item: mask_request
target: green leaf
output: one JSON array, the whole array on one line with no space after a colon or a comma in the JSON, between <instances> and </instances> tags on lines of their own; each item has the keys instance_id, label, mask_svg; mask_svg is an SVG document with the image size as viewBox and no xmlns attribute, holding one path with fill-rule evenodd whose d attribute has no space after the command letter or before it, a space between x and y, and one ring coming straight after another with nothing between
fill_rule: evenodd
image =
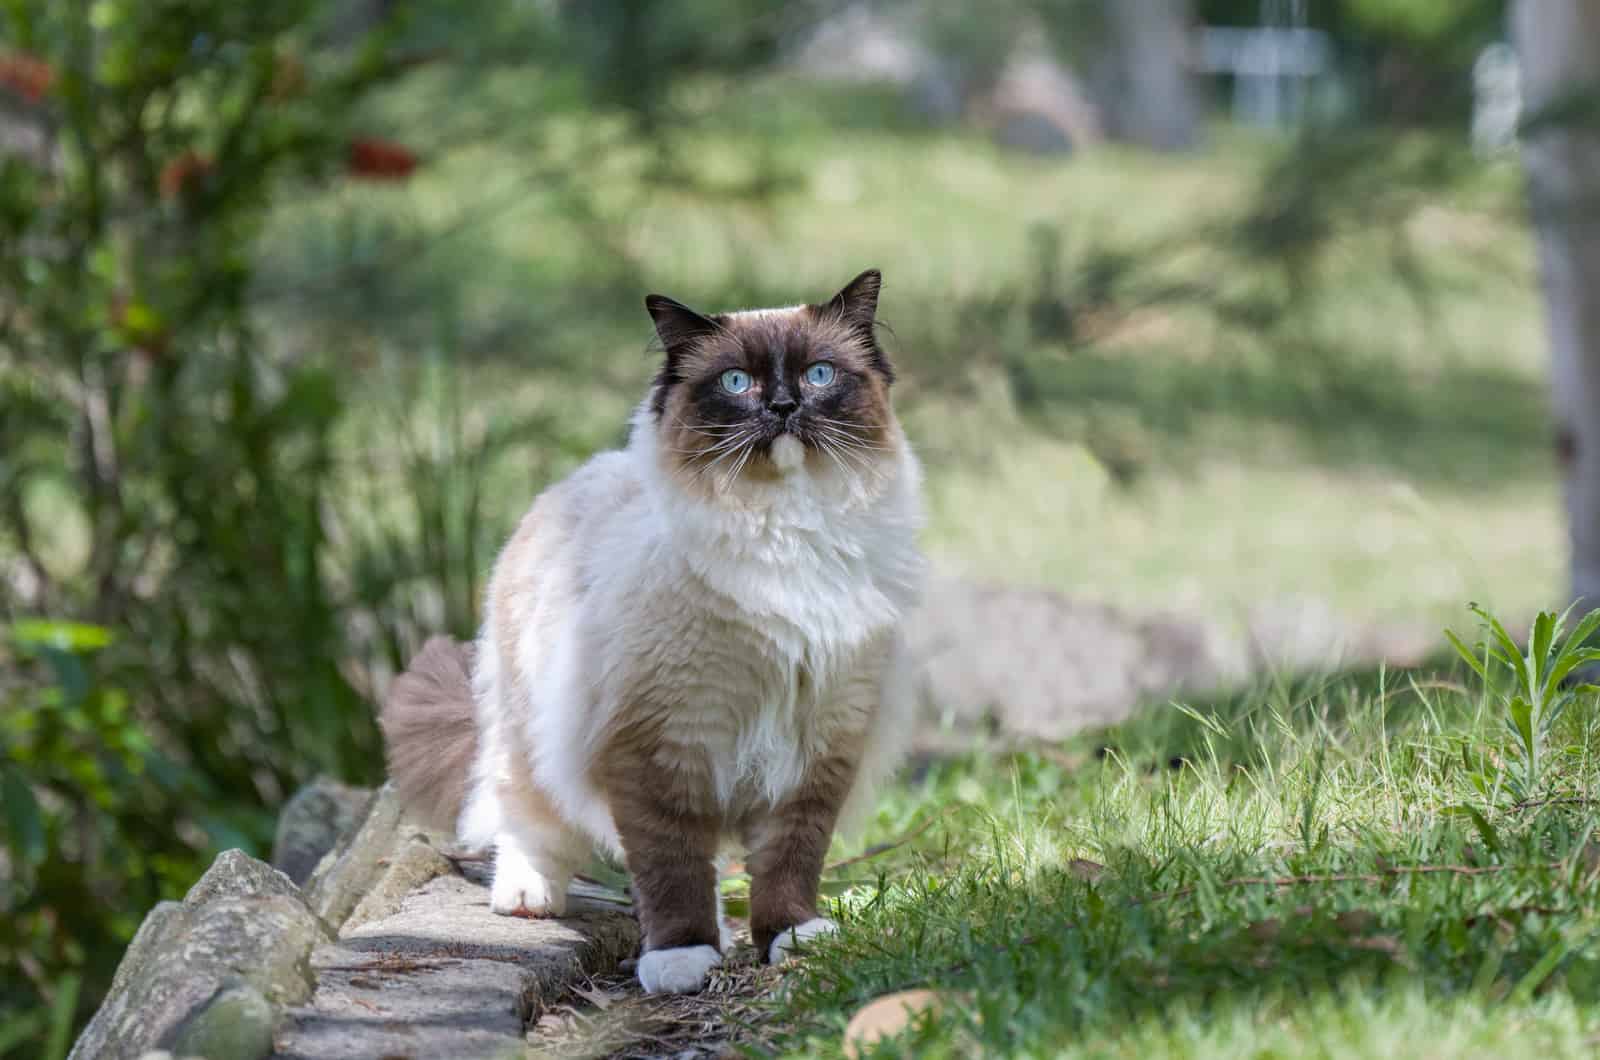
<instances>
[{"instance_id":1,"label":"green leaf","mask_svg":"<svg viewBox=\"0 0 1600 1060\"><path fill-rule=\"evenodd\" d=\"M1513 696L1508 705L1509 713L1508 722L1514 734L1521 740L1524 750L1531 754L1535 748L1534 733L1532 721L1532 706L1522 695Z\"/></svg>"},{"instance_id":2,"label":"green leaf","mask_svg":"<svg viewBox=\"0 0 1600 1060\"><path fill-rule=\"evenodd\" d=\"M46 1013L41 1009L31 1009L0 1021L0 1057L8 1055L19 1046L34 1038L40 1031L46 1019Z\"/></svg>"},{"instance_id":3,"label":"green leaf","mask_svg":"<svg viewBox=\"0 0 1600 1060\"><path fill-rule=\"evenodd\" d=\"M1523 661L1521 652L1513 639L1499 621L1480 607L1473 604L1472 609L1480 618L1493 637L1490 647L1490 651L1512 668L1520 670L1519 663Z\"/></svg>"},{"instance_id":4,"label":"green leaf","mask_svg":"<svg viewBox=\"0 0 1600 1060\"><path fill-rule=\"evenodd\" d=\"M43 1055L48 1060L64 1060L73 1042L72 1034L81 984L81 978L76 974L69 973L61 977L55 984L55 995L51 1006L50 1035Z\"/></svg>"},{"instance_id":5,"label":"green leaf","mask_svg":"<svg viewBox=\"0 0 1600 1060\"><path fill-rule=\"evenodd\" d=\"M1576 692L1569 691L1559 695L1549 702L1539 716L1539 733L1541 740L1547 736L1569 704L1574 700Z\"/></svg>"},{"instance_id":6,"label":"green leaf","mask_svg":"<svg viewBox=\"0 0 1600 1060\"><path fill-rule=\"evenodd\" d=\"M1600 648L1583 648L1579 649L1565 649L1550 673L1548 683L1553 686L1558 684L1575 669L1592 662L1600 662Z\"/></svg>"},{"instance_id":7,"label":"green leaf","mask_svg":"<svg viewBox=\"0 0 1600 1060\"><path fill-rule=\"evenodd\" d=\"M1555 636L1556 617L1553 613L1541 611L1535 620L1532 632L1529 657L1536 667L1538 672L1542 672L1549 655L1550 648Z\"/></svg>"},{"instance_id":8,"label":"green leaf","mask_svg":"<svg viewBox=\"0 0 1600 1060\"><path fill-rule=\"evenodd\" d=\"M16 768L0 769L0 797L4 804L4 815L7 831L7 845L18 860L24 864L35 865L42 861L46 852L46 838L43 818L39 806L31 788Z\"/></svg>"},{"instance_id":9,"label":"green leaf","mask_svg":"<svg viewBox=\"0 0 1600 1060\"><path fill-rule=\"evenodd\" d=\"M114 638L111 631L103 627L89 624L45 619L21 619L10 624L9 633L12 640L21 647L28 649L52 648L59 651L77 653L91 652L108 646Z\"/></svg>"},{"instance_id":10,"label":"green leaf","mask_svg":"<svg viewBox=\"0 0 1600 1060\"><path fill-rule=\"evenodd\" d=\"M1600 607L1585 615L1564 642L1564 647L1568 649L1584 647L1600 626Z\"/></svg>"},{"instance_id":11,"label":"green leaf","mask_svg":"<svg viewBox=\"0 0 1600 1060\"><path fill-rule=\"evenodd\" d=\"M1489 679L1487 671L1482 661L1477 657L1476 653L1468 648L1453 631L1446 629L1444 633L1445 637L1460 656L1482 680L1487 683Z\"/></svg>"},{"instance_id":12,"label":"green leaf","mask_svg":"<svg viewBox=\"0 0 1600 1060\"><path fill-rule=\"evenodd\" d=\"M1467 816L1471 821L1486 846L1491 853L1498 855L1502 849L1497 833L1491 824L1481 811L1474 807L1465 804L1452 808L1455 814Z\"/></svg>"},{"instance_id":13,"label":"green leaf","mask_svg":"<svg viewBox=\"0 0 1600 1060\"><path fill-rule=\"evenodd\" d=\"M1568 931L1519 981L1506 1000L1507 1005L1519 1005L1527 1003L1539 986L1543 984L1572 950L1582 943L1586 943L1595 931L1594 925L1583 925Z\"/></svg>"}]
</instances>

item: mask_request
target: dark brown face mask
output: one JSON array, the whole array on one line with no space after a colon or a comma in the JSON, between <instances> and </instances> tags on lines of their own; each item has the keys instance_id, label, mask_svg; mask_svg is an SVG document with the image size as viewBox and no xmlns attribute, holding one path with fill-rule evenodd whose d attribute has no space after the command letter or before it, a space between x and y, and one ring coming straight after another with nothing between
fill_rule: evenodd
<instances>
[{"instance_id":1,"label":"dark brown face mask","mask_svg":"<svg viewBox=\"0 0 1600 1060\"><path fill-rule=\"evenodd\" d=\"M717 465L759 471L775 440L788 434L808 451L861 460L882 447L891 416L889 394L894 370L873 333L881 276L869 269L825 303L709 316L658 294L645 299L666 354L650 399L666 448L696 475Z\"/></svg>"}]
</instances>

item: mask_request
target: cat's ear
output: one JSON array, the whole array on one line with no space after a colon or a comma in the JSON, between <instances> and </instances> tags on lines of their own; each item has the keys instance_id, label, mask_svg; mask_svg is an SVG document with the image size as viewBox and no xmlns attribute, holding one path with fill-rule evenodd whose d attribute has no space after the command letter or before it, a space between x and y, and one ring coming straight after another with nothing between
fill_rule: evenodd
<instances>
[{"instance_id":1,"label":"cat's ear","mask_svg":"<svg viewBox=\"0 0 1600 1060\"><path fill-rule=\"evenodd\" d=\"M851 327L870 336L874 325L882 279L878 269L870 269L861 273L841 290L826 304L826 308Z\"/></svg>"},{"instance_id":2,"label":"cat's ear","mask_svg":"<svg viewBox=\"0 0 1600 1060\"><path fill-rule=\"evenodd\" d=\"M820 309L846 325L868 349L874 365L889 381L893 382L894 372L887 355L878 344L875 331L877 307L882 283L881 273L876 269L868 269L857 276Z\"/></svg>"},{"instance_id":3,"label":"cat's ear","mask_svg":"<svg viewBox=\"0 0 1600 1060\"><path fill-rule=\"evenodd\" d=\"M675 370L684 353L698 341L721 329L721 324L675 300L658 294L646 296L645 305L654 322L657 335L666 353L669 370Z\"/></svg>"}]
</instances>

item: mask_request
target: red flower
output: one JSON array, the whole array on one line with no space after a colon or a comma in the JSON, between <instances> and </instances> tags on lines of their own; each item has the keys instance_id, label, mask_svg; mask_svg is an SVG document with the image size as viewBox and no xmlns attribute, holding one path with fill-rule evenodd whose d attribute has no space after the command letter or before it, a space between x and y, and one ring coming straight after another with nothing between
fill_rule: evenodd
<instances>
[{"instance_id":1,"label":"red flower","mask_svg":"<svg viewBox=\"0 0 1600 1060\"><path fill-rule=\"evenodd\" d=\"M400 144L379 138L363 137L350 142L346 165L347 172L356 179L379 181L398 181L408 178L418 165L418 158L411 150Z\"/></svg>"},{"instance_id":2,"label":"red flower","mask_svg":"<svg viewBox=\"0 0 1600 1060\"><path fill-rule=\"evenodd\" d=\"M160 193L163 198L171 199L194 190L213 168L213 161L208 157L192 150L171 159L163 166L158 179Z\"/></svg>"},{"instance_id":3,"label":"red flower","mask_svg":"<svg viewBox=\"0 0 1600 1060\"><path fill-rule=\"evenodd\" d=\"M49 63L35 55L19 51L0 55L0 85L18 94L30 103L39 103L52 87L55 77L55 71Z\"/></svg>"}]
</instances>

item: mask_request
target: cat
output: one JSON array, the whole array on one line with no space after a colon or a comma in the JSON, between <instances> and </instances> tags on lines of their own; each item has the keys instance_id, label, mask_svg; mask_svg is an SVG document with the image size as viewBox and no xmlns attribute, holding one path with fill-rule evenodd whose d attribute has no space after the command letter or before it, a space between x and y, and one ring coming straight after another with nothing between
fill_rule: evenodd
<instances>
[{"instance_id":1,"label":"cat","mask_svg":"<svg viewBox=\"0 0 1600 1060\"><path fill-rule=\"evenodd\" d=\"M490 907L501 915L560 916L571 877L597 849L626 863L644 940L637 976L648 993L699 991L727 948L716 866L727 841L747 849L752 939L768 963L783 962L804 940L835 927L818 913L819 879L832 834L894 763L909 725L913 700L898 630L923 581L921 470L891 407L894 367L874 333L881 275L869 269L825 303L707 315L658 294L645 299L663 352L659 371L634 415L626 448L601 454L539 496L494 565L481 632L474 646L434 637L393 683L381 714L392 780L408 806L436 820L455 820L462 841L495 849Z\"/></svg>"}]
</instances>

